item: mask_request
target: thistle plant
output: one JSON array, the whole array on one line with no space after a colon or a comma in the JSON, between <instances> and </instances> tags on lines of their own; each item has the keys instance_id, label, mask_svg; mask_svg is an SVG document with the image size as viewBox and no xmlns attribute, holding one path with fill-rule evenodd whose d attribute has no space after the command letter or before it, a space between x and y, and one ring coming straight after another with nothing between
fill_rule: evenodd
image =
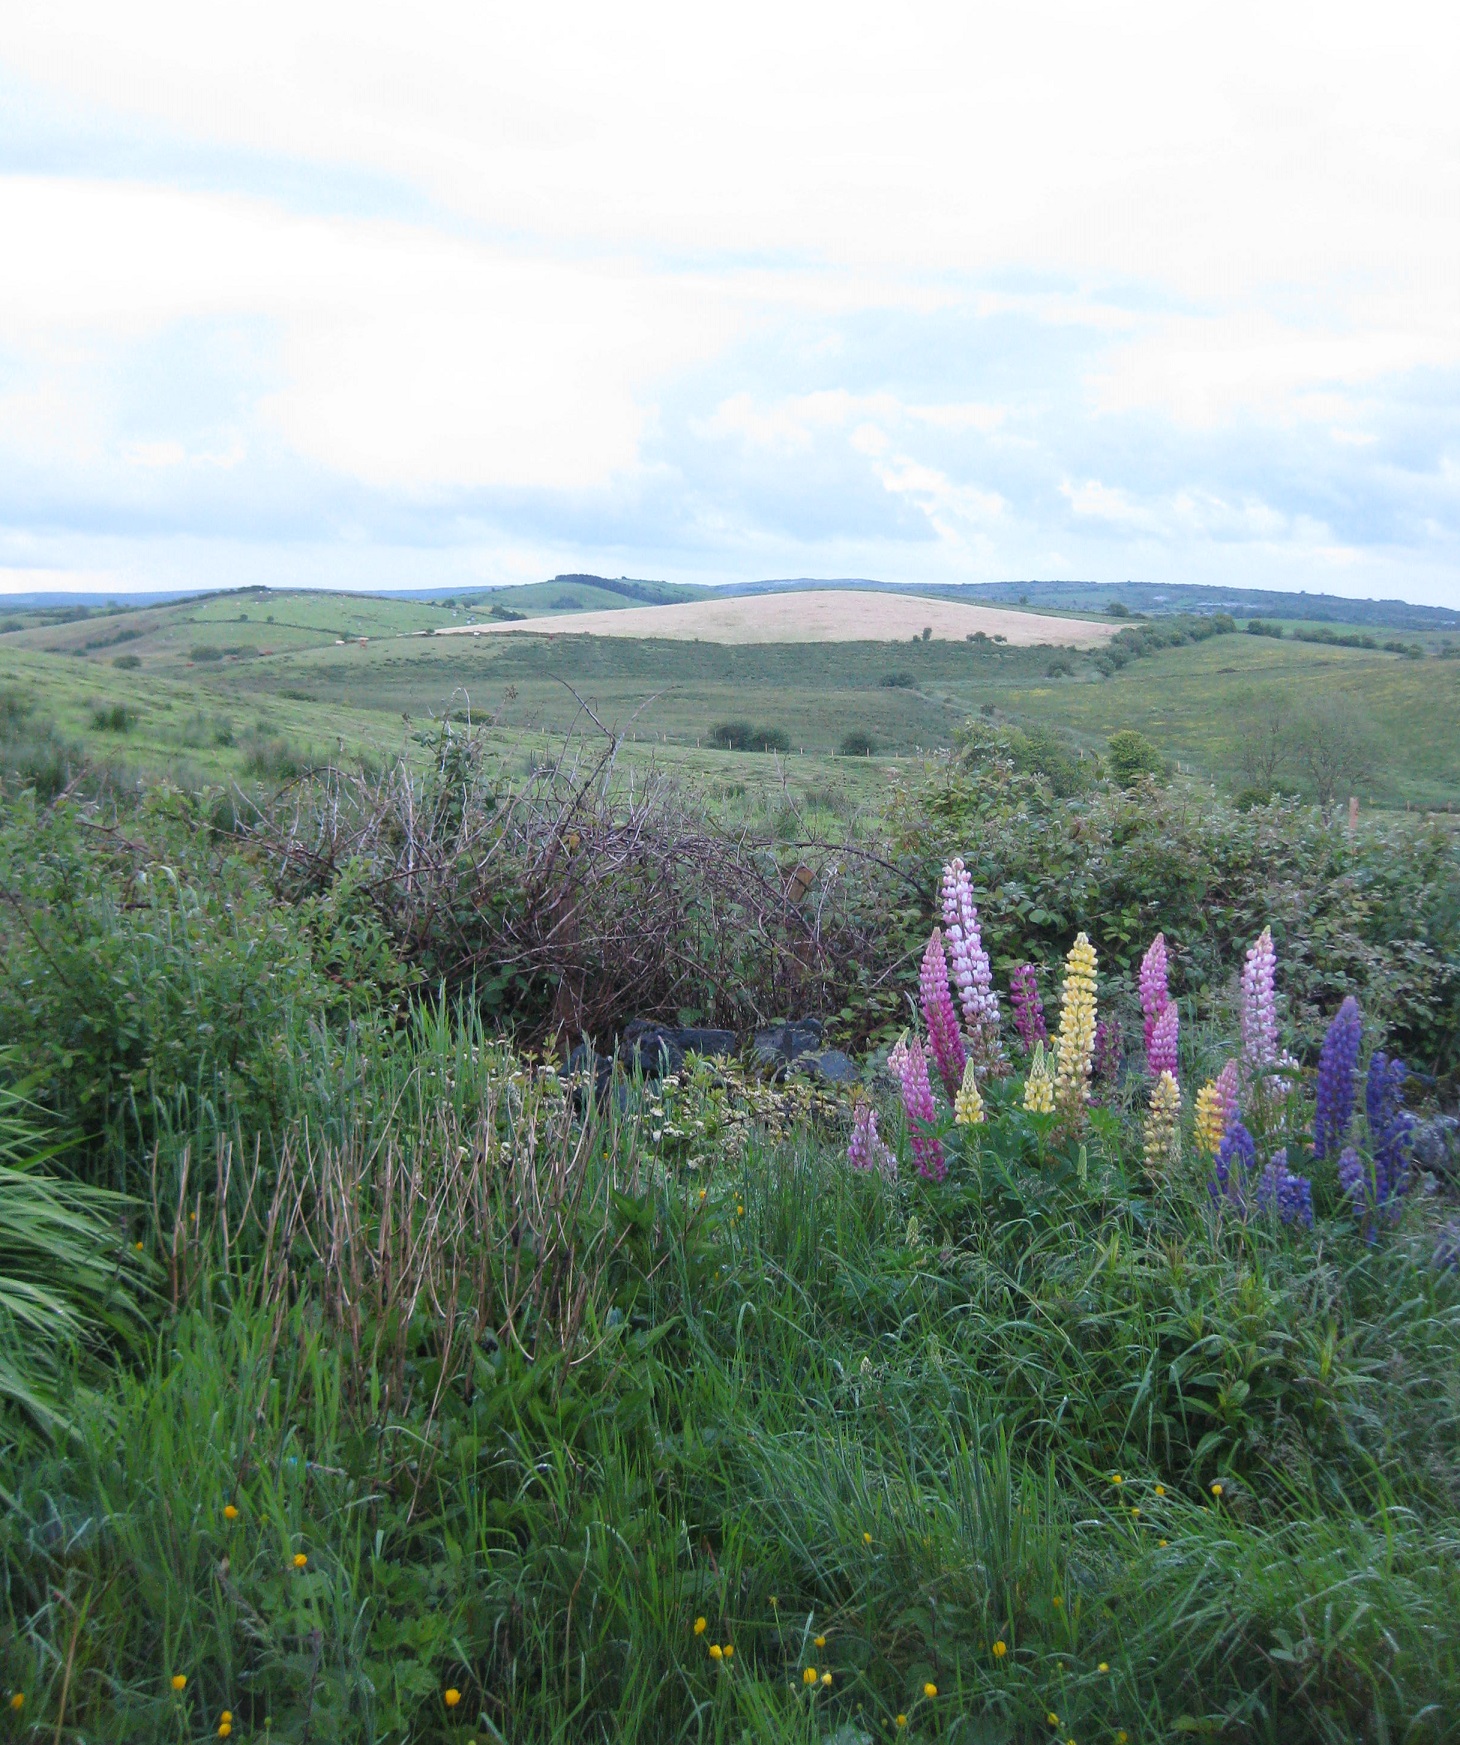
<instances>
[{"instance_id":1,"label":"thistle plant","mask_svg":"<svg viewBox=\"0 0 1460 1745\"><path fill-rule=\"evenodd\" d=\"M1001 1017L988 957L982 943L977 909L973 899L971 881L961 858L955 858L943 868L940 890L945 934L965 1025L972 1044L974 1056L987 1071L1000 1072L1005 1068L999 1033Z\"/></svg>"},{"instance_id":2,"label":"thistle plant","mask_svg":"<svg viewBox=\"0 0 1460 1745\"><path fill-rule=\"evenodd\" d=\"M1341 1152L1353 1113L1355 1094L1354 1081L1362 1039L1362 1020L1356 1000L1350 995L1344 1001L1328 1029L1321 1051L1317 1075L1313 1138L1313 1156L1318 1160Z\"/></svg>"},{"instance_id":3,"label":"thistle plant","mask_svg":"<svg viewBox=\"0 0 1460 1745\"><path fill-rule=\"evenodd\" d=\"M1026 1051L1032 1053L1036 1044L1049 1040L1035 967L1032 963L1023 963L1016 968L1011 977L1011 1002L1014 1013L1016 1030Z\"/></svg>"},{"instance_id":4,"label":"thistle plant","mask_svg":"<svg viewBox=\"0 0 1460 1745\"><path fill-rule=\"evenodd\" d=\"M927 1178L941 1181L947 1173L941 1146L936 1136L925 1131L925 1125L936 1121L936 1110L927 1068L926 1054L922 1043L915 1039L910 1042L904 1034L889 1058L889 1066L898 1074L909 1131L911 1149L920 1174Z\"/></svg>"},{"instance_id":5,"label":"thistle plant","mask_svg":"<svg viewBox=\"0 0 1460 1745\"><path fill-rule=\"evenodd\" d=\"M878 1134L876 1110L865 1100L858 1103L853 1120L853 1129L847 1152L848 1161L852 1168L860 1170L875 1170L887 1180L894 1180L898 1174L895 1154Z\"/></svg>"},{"instance_id":6,"label":"thistle plant","mask_svg":"<svg viewBox=\"0 0 1460 1745\"><path fill-rule=\"evenodd\" d=\"M1151 1090L1148 1109L1144 1124L1144 1160L1147 1173L1153 1181L1159 1182L1169 1178L1181 1162L1181 1132L1180 1123L1182 1100L1179 1085L1171 1071L1162 1071Z\"/></svg>"},{"instance_id":7,"label":"thistle plant","mask_svg":"<svg viewBox=\"0 0 1460 1745\"><path fill-rule=\"evenodd\" d=\"M1170 1004L1168 985L1168 956L1164 933L1158 932L1143 957L1139 972L1138 984L1144 1024L1144 1044L1150 1076L1157 1079L1162 1069L1151 1062L1153 1034L1157 1023Z\"/></svg>"},{"instance_id":8,"label":"thistle plant","mask_svg":"<svg viewBox=\"0 0 1460 1745\"><path fill-rule=\"evenodd\" d=\"M1026 1080L1022 1105L1026 1111L1041 1114L1051 1114L1054 1110L1054 1083L1049 1068L1048 1055L1043 1041L1036 1041Z\"/></svg>"},{"instance_id":9,"label":"thistle plant","mask_svg":"<svg viewBox=\"0 0 1460 1745\"><path fill-rule=\"evenodd\" d=\"M960 1126L980 1125L986 1120L983 1100L977 1084L975 1063L970 1059L966 1064L962 1082L954 1100L954 1113L955 1123Z\"/></svg>"},{"instance_id":10,"label":"thistle plant","mask_svg":"<svg viewBox=\"0 0 1460 1745\"><path fill-rule=\"evenodd\" d=\"M1056 1044L1055 1103L1071 1123L1081 1122L1089 1095L1089 1079L1094 1047L1096 1015L1096 954L1085 933L1080 932L1068 953L1061 997L1061 1019Z\"/></svg>"},{"instance_id":11,"label":"thistle plant","mask_svg":"<svg viewBox=\"0 0 1460 1745\"><path fill-rule=\"evenodd\" d=\"M950 991L948 969L942 936L935 926L930 937L922 962L920 977L921 1006L933 1058L950 1100L955 1096L963 1077L966 1060L964 1045Z\"/></svg>"}]
</instances>

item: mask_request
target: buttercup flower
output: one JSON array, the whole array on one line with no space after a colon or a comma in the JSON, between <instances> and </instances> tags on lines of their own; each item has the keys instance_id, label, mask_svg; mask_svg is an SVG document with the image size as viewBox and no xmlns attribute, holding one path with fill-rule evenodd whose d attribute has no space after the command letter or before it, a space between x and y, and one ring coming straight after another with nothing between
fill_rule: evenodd
<instances>
[{"instance_id":1,"label":"buttercup flower","mask_svg":"<svg viewBox=\"0 0 1460 1745\"><path fill-rule=\"evenodd\" d=\"M443 1699L447 1708L453 1708L458 1705L461 1699L461 1693L453 1687L445 1690Z\"/></svg>"},{"instance_id":2,"label":"buttercup flower","mask_svg":"<svg viewBox=\"0 0 1460 1745\"><path fill-rule=\"evenodd\" d=\"M187 1681L186 1675L180 1673L172 1675L170 1682L172 1691L180 1693L185 1689Z\"/></svg>"},{"instance_id":3,"label":"buttercup flower","mask_svg":"<svg viewBox=\"0 0 1460 1745\"><path fill-rule=\"evenodd\" d=\"M701 1616L694 1619L693 1630L694 1635L698 1637L704 1633L707 1627L707 1621L705 1617Z\"/></svg>"},{"instance_id":4,"label":"buttercup flower","mask_svg":"<svg viewBox=\"0 0 1460 1745\"><path fill-rule=\"evenodd\" d=\"M1007 1644L1001 1639L994 1642L992 1646L992 1654L997 1659L1001 1659L1007 1654Z\"/></svg>"},{"instance_id":5,"label":"buttercup flower","mask_svg":"<svg viewBox=\"0 0 1460 1745\"><path fill-rule=\"evenodd\" d=\"M936 1698L938 1694L937 1686L931 1682L926 1682L923 1688L923 1693L924 1697L930 1700Z\"/></svg>"},{"instance_id":6,"label":"buttercup flower","mask_svg":"<svg viewBox=\"0 0 1460 1745\"><path fill-rule=\"evenodd\" d=\"M816 1666L809 1665L804 1668L802 1676L804 1685L809 1687L817 1683L818 1676Z\"/></svg>"}]
</instances>

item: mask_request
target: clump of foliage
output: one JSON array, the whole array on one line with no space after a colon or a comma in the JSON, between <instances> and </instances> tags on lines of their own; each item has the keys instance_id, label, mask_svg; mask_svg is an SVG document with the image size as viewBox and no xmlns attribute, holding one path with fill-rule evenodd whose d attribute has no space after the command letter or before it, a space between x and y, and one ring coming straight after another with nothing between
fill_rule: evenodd
<instances>
[{"instance_id":1,"label":"clump of foliage","mask_svg":"<svg viewBox=\"0 0 1460 1745\"><path fill-rule=\"evenodd\" d=\"M845 757L869 757L876 754L877 746L873 736L865 730L853 729L844 734L839 744L838 755Z\"/></svg>"},{"instance_id":2,"label":"clump of foliage","mask_svg":"<svg viewBox=\"0 0 1460 1745\"><path fill-rule=\"evenodd\" d=\"M1110 769L1116 780L1124 787L1131 787L1144 778L1161 779L1169 773L1166 759L1154 744L1137 730L1124 729L1111 736L1107 744Z\"/></svg>"}]
</instances>

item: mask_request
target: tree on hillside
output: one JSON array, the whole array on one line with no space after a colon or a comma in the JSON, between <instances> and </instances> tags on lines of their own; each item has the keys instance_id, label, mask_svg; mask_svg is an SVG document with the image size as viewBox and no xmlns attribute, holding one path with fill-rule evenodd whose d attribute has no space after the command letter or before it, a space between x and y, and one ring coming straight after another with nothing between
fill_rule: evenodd
<instances>
[{"instance_id":1,"label":"tree on hillside","mask_svg":"<svg viewBox=\"0 0 1460 1745\"><path fill-rule=\"evenodd\" d=\"M1242 707L1243 725L1237 741L1237 764L1247 789L1265 795L1273 792L1279 773L1288 759L1292 730L1291 714L1285 698L1278 692L1270 691L1245 699Z\"/></svg>"},{"instance_id":2,"label":"tree on hillside","mask_svg":"<svg viewBox=\"0 0 1460 1745\"><path fill-rule=\"evenodd\" d=\"M1294 738L1294 753L1320 807L1326 809L1351 793L1371 774L1375 763L1374 735L1366 714L1349 698L1337 693L1312 703Z\"/></svg>"}]
</instances>

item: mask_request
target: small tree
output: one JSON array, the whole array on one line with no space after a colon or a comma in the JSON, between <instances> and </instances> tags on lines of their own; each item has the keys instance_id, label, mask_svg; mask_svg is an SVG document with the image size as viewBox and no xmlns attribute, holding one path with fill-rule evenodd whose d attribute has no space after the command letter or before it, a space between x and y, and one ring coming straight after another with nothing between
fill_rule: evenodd
<instances>
[{"instance_id":1,"label":"small tree","mask_svg":"<svg viewBox=\"0 0 1460 1745\"><path fill-rule=\"evenodd\" d=\"M1159 779L1166 775L1166 763L1157 747L1142 734L1127 728L1112 735L1108 742L1109 757L1112 773L1122 786L1133 786L1140 777L1147 776Z\"/></svg>"},{"instance_id":2,"label":"small tree","mask_svg":"<svg viewBox=\"0 0 1460 1745\"><path fill-rule=\"evenodd\" d=\"M1375 761L1374 736L1367 717L1351 698L1338 694L1315 700L1294 738L1295 754L1319 805L1325 809L1351 793L1372 774Z\"/></svg>"},{"instance_id":3,"label":"small tree","mask_svg":"<svg viewBox=\"0 0 1460 1745\"><path fill-rule=\"evenodd\" d=\"M846 757L869 757L876 754L877 746L871 735L863 729L853 729L843 736L839 745L839 755Z\"/></svg>"},{"instance_id":4,"label":"small tree","mask_svg":"<svg viewBox=\"0 0 1460 1745\"><path fill-rule=\"evenodd\" d=\"M1247 790L1265 797L1273 792L1278 774L1288 759L1292 736L1291 716L1286 700L1277 692L1265 692L1244 700L1242 707L1243 726L1237 741L1237 763Z\"/></svg>"}]
</instances>

